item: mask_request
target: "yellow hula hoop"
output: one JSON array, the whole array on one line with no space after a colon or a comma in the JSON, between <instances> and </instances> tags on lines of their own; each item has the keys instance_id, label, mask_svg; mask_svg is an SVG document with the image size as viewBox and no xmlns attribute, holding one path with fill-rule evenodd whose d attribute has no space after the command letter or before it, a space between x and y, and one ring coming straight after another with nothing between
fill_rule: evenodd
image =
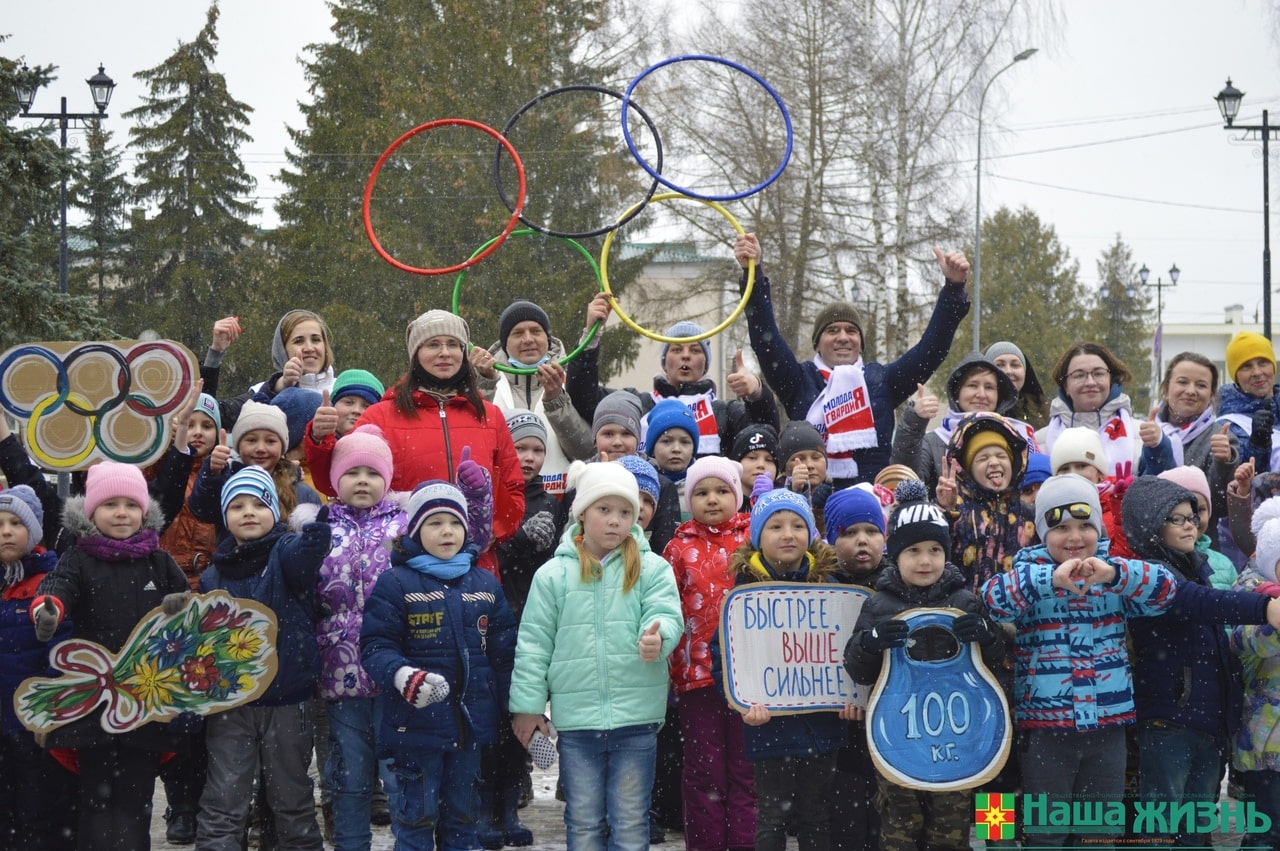
<instances>
[{"instance_id":1,"label":"yellow hula hoop","mask_svg":"<svg viewBox=\"0 0 1280 851\"><path fill-rule=\"evenodd\" d=\"M743 312L753 291L756 264L753 258L748 264L746 286L738 305L726 319L716 326L697 335L682 337L666 336L642 327L623 311L616 299L612 300L612 310L625 325L644 337L670 345L681 345L699 342L719 334L733 324ZM734 216L720 204L714 201L695 198L676 192L655 194L650 203L676 199L694 201L706 205L721 214L739 235L746 233ZM599 267L602 291L611 295L607 265L608 257L617 228L608 232L602 246ZM643 202L623 212L620 221L626 221Z\"/></svg>"},{"instance_id":2,"label":"yellow hula hoop","mask_svg":"<svg viewBox=\"0 0 1280 851\"><path fill-rule=\"evenodd\" d=\"M92 414L88 416L90 423L90 433L85 447L73 456L60 458L51 457L39 443L37 426L41 417L52 404L59 401L58 396L52 393L33 407L28 423L28 451L47 469L61 470L73 468L89 457L97 447L93 434L92 425L97 416ZM87 399L77 393L69 392L66 398L87 409L91 407Z\"/></svg>"}]
</instances>

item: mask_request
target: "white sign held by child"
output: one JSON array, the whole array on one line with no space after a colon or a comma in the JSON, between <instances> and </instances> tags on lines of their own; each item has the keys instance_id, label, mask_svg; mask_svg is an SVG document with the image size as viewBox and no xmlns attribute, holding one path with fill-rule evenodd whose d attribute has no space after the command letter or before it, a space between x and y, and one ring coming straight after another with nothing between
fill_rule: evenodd
<instances>
[{"instance_id":1,"label":"white sign held by child","mask_svg":"<svg viewBox=\"0 0 1280 851\"><path fill-rule=\"evenodd\" d=\"M849 704L865 706L868 690L855 684L843 665L844 647L855 626L863 603L870 595L870 589L848 585L777 582L749 584L728 592L721 610L720 637L726 696L731 705L743 711L758 703L773 713L795 713L838 710Z\"/></svg>"}]
</instances>

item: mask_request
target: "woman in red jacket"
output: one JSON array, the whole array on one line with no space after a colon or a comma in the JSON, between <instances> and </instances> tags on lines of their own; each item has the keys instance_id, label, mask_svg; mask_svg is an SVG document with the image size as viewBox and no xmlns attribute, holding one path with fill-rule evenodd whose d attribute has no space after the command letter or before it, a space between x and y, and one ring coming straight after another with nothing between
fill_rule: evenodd
<instances>
[{"instance_id":1,"label":"woman in red jacket","mask_svg":"<svg viewBox=\"0 0 1280 851\"><path fill-rule=\"evenodd\" d=\"M466 356L470 331L463 319L445 310L430 310L409 323L406 334L410 362L409 369L381 400L365 410L356 426L372 423L380 428L393 453L392 490L410 491L418 484L431 478L456 482L456 468L469 449L469 457L491 472L494 494L494 544L502 543L516 533L524 513L524 484L518 459L502 412L480 395L475 372ZM308 463L318 487L328 493L330 457L336 442L337 410L324 404L313 418L305 444ZM496 561L492 545L480 558L480 565L496 573Z\"/></svg>"}]
</instances>

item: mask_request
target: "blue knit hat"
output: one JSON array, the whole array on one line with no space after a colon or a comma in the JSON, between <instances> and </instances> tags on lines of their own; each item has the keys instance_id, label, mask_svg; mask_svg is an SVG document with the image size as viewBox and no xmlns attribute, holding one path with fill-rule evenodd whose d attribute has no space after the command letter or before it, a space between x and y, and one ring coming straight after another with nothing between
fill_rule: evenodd
<instances>
[{"instance_id":1,"label":"blue knit hat","mask_svg":"<svg viewBox=\"0 0 1280 851\"><path fill-rule=\"evenodd\" d=\"M660 491L660 483L655 468L641 457L633 454L621 457L615 460L634 475L641 492L649 495L656 505L659 499Z\"/></svg>"},{"instance_id":2,"label":"blue knit hat","mask_svg":"<svg viewBox=\"0 0 1280 851\"><path fill-rule=\"evenodd\" d=\"M271 400L270 404L286 413L288 440L286 451L294 449L301 443L307 425L313 418L322 401L321 393L295 386L286 388L278 393Z\"/></svg>"},{"instance_id":3,"label":"blue knit hat","mask_svg":"<svg viewBox=\"0 0 1280 851\"><path fill-rule=\"evenodd\" d=\"M772 515L780 511L790 511L800 516L808 526L810 542L818 536L815 518L808 501L801 495L785 488L777 488L764 494L758 499L751 512L750 531L750 541L753 548L758 550L760 546L760 536L767 522Z\"/></svg>"},{"instance_id":4,"label":"blue knit hat","mask_svg":"<svg viewBox=\"0 0 1280 851\"><path fill-rule=\"evenodd\" d=\"M834 545L837 538L848 528L860 523L867 523L875 525L883 535L886 530L885 518L879 500L869 491L857 485L834 492L828 499L824 508L824 518L827 542Z\"/></svg>"},{"instance_id":5,"label":"blue knit hat","mask_svg":"<svg viewBox=\"0 0 1280 851\"><path fill-rule=\"evenodd\" d=\"M674 428L682 429L688 433L696 450L699 440L698 424L689 408L677 399L661 399L650 411L647 418L645 449L646 454L653 456L656 443L664 432Z\"/></svg>"},{"instance_id":6,"label":"blue knit hat","mask_svg":"<svg viewBox=\"0 0 1280 851\"><path fill-rule=\"evenodd\" d=\"M206 415L214 424L215 430L220 430L222 426L220 409L216 399L208 394L201 393L198 397L193 413L200 413Z\"/></svg>"},{"instance_id":7,"label":"blue knit hat","mask_svg":"<svg viewBox=\"0 0 1280 851\"><path fill-rule=\"evenodd\" d=\"M683 320L672 325L665 331L664 336L671 337L687 337L699 335L705 333L705 329L697 323L687 320ZM698 341L704 353L704 373L709 369L711 356L709 344L706 339ZM665 361L671 344L663 343L660 352L660 365L665 371Z\"/></svg>"},{"instance_id":8,"label":"blue knit hat","mask_svg":"<svg viewBox=\"0 0 1280 851\"><path fill-rule=\"evenodd\" d=\"M1021 481L1020 488L1024 488L1034 485L1041 484L1053 475L1050 465L1050 455L1033 451L1028 457L1027 467Z\"/></svg>"},{"instance_id":9,"label":"blue knit hat","mask_svg":"<svg viewBox=\"0 0 1280 851\"><path fill-rule=\"evenodd\" d=\"M221 512L225 523L227 508L237 496L248 494L253 496L270 509L276 522L280 521L280 509L277 491L271 475L260 467L252 465L242 468L233 474L223 486L220 501Z\"/></svg>"},{"instance_id":10,"label":"blue knit hat","mask_svg":"<svg viewBox=\"0 0 1280 851\"><path fill-rule=\"evenodd\" d=\"M430 515L443 511L454 515L467 528L467 505L466 498L456 486L444 480L428 480L417 485L413 492L406 510L408 521L406 537L416 539L421 526Z\"/></svg>"}]
</instances>

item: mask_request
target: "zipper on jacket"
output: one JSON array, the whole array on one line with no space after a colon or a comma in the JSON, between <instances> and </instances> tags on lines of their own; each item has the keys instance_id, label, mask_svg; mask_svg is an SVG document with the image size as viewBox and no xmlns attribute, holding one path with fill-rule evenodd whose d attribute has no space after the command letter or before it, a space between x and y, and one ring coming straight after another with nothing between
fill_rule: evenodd
<instances>
[{"instance_id":1,"label":"zipper on jacket","mask_svg":"<svg viewBox=\"0 0 1280 851\"><path fill-rule=\"evenodd\" d=\"M446 459L448 470L448 480L455 483L455 473L451 449L449 431L444 404L444 402L437 400L438 407L443 433L445 448Z\"/></svg>"}]
</instances>

